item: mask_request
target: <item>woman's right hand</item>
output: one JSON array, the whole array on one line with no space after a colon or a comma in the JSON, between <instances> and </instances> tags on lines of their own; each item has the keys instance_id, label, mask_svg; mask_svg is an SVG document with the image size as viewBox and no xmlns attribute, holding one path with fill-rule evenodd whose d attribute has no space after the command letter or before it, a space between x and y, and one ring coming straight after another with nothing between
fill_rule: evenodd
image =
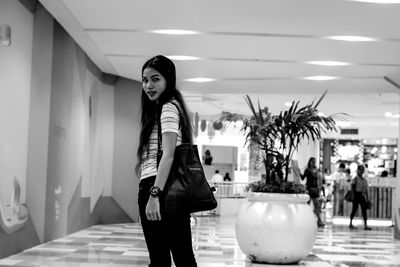
<instances>
[{"instance_id":1,"label":"woman's right hand","mask_svg":"<svg viewBox=\"0 0 400 267\"><path fill-rule=\"evenodd\" d=\"M157 197L150 196L148 202L146 206L146 210L145 211L147 220L152 221L162 220L161 219L160 207L159 198Z\"/></svg>"}]
</instances>

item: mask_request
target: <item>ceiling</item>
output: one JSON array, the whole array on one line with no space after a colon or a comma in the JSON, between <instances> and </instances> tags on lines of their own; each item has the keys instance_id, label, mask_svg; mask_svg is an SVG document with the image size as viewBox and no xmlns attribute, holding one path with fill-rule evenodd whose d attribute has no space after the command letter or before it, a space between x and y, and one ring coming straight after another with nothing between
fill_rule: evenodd
<instances>
[{"instance_id":1,"label":"ceiling","mask_svg":"<svg viewBox=\"0 0 400 267\"><path fill-rule=\"evenodd\" d=\"M327 115L339 112L349 113L354 127L365 125L388 126L397 127L399 119L384 117L385 112L399 113L399 89L396 85L400 84L400 4L378 4L339 0L174 0L166 1L106 0L39 0L60 23L103 72L141 81L141 67L147 59L158 54L169 56L180 55L197 57L201 60L176 60L178 88L184 93L191 111L198 112L201 117L211 117L222 111L249 113L242 96L249 94L275 112L286 108L284 103L298 100L307 103L329 90L319 109ZM166 35L152 32L153 30L175 29L195 31L200 33L185 35ZM350 36L374 37L375 41L343 41L328 39L329 36ZM309 64L308 61L337 61L349 63L343 66L325 66ZM310 76L333 76L337 79L323 81L305 80ZM210 78L214 81L200 83L187 80L194 78Z\"/></svg>"}]
</instances>

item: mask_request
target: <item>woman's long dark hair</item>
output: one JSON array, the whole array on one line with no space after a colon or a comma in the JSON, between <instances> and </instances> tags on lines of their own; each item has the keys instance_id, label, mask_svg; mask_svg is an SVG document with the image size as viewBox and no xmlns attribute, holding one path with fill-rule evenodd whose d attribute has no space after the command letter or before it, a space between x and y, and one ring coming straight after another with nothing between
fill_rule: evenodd
<instances>
[{"instance_id":1,"label":"woman's long dark hair","mask_svg":"<svg viewBox=\"0 0 400 267\"><path fill-rule=\"evenodd\" d=\"M160 118L162 106L166 103L174 99L178 102L183 112L182 116L184 120L184 125L189 136L192 137L192 125L190 117L182 95L179 90L176 89L176 72L174 63L166 57L161 55L158 55L148 60L142 67L142 76L145 69L151 68L159 72L166 80L166 88L165 90L157 101L150 101L147 95L142 90L141 103L142 108L141 121L141 130L139 144L137 152L137 156L136 173L139 175L140 166L143 161L143 155L148 152L148 147L149 139L156 121Z\"/></svg>"}]
</instances>

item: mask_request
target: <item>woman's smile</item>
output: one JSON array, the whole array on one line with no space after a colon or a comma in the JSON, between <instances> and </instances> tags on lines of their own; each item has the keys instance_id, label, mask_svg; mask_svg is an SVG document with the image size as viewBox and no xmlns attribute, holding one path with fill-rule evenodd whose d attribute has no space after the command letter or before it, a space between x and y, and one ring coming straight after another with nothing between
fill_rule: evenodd
<instances>
[{"instance_id":1,"label":"woman's smile","mask_svg":"<svg viewBox=\"0 0 400 267\"><path fill-rule=\"evenodd\" d=\"M143 71L142 78L142 85L143 89L151 101L157 101L161 95L162 95L166 88L167 84L166 79L156 70L152 68L147 68Z\"/></svg>"}]
</instances>

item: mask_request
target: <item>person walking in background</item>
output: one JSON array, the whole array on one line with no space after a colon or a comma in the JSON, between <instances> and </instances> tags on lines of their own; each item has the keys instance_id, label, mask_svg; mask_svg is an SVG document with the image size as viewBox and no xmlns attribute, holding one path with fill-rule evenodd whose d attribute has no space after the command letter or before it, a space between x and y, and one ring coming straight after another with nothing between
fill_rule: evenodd
<instances>
[{"instance_id":1,"label":"person walking in background","mask_svg":"<svg viewBox=\"0 0 400 267\"><path fill-rule=\"evenodd\" d=\"M231 176L230 178L229 172L226 172L226 173L223 179L224 182L228 182L232 181Z\"/></svg>"},{"instance_id":2,"label":"person walking in background","mask_svg":"<svg viewBox=\"0 0 400 267\"><path fill-rule=\"evenodd\" d=\"M182 143L182 127L190 137L193 133L189 114L181 94L176 88L176 76L174 63L166 57L159 55L148 60L142 67L142 85L143 91L141 99L142 108L141 121L141 130L137 156L138 161L136 167L136 171L140 178L138 203L142 227L150 258L150 267L161 267L171 266L171 252L176 267L197 267L193 251L190 221L190 214L179 214L173 217L165 215L162 209L164 201L162 192L170 172L174 158L175 147ZM162 151L161 160L157 158L159 147ZM183 114L180 114L176 105L180 106Z\"/></svg>"},{"instance_id":3,"label":"person walking in background","mask_svg":"<svg viewBox=\"0 0 400 267\"><path fill-rule=\"evenodd\" d=\"M313 209L314 213L317 218L317 221L318 227L322 227L325 225L322 220L321 218L320 211L320 200L319 202L320 195L322 188L322 179L321 175L318 170L316 164L316 159L313 157L311 157L308 162L308 164L303 176L301 178L303 181L306 177L307 178L306 182L306 186L308 193L310 197L310 202L314 203L313 204Z\"/></svg>"},{"instance_id":4,"label":"person walking in background","mask_svg":"<svg viewBox=\"0 0 400 267\"><path fill-rule=\"evenodd\" d=\"M205 152L205 154L203 158L205 166L206 165L211 165L212 163L213 157L211 156L211 152L207 149Z\"/></svg>"},{"instance_id":5,"label":"person walking in background","mask_svg":"<svg viewBox=\"0 0 400 267\"><path fill-rule=\"evenodd\" d=\"M216 171L215 169L215 174L212 176L211 181L211 182L215 183L219 183L223 181L223 176L220 174L218 168Z\"/></svg>"},{"instance_id":6,"label":"person walking in background","mask_svg":"<svg viewBox=\"0 0 400 267\"><path fill-rule=\"evenodd\" d=\"M336 172L334 172L332 176L333 176L334 188L335 194L338 198L339 199L334 199L335 203L339 204L338 205L338 215L344 215L344 198L345 194L348 189L346 185L347 184L348 176L346 172L346 168L344 163L340 163L338 168Z\"/></svg>"},{"instance_id":7,"label":"person walking in background","mask_svg":"<svg viewBox=\"0 0 400 267\"><path fill-rule=\"evenodd\" d=\"M364 165L358 165L356 177L352 179L351 184L351 189L353 192L354 198L352 204L352 211L350 216L350 220L349 229L356 229L352 222L355 215L357 213L358 207L360 204L364 223L364 229L369 230L373 229L367 226L367 212L368 192L368 188L369 188L367 179L363 177L365 169Z\"/></svg>"},{"instance_id":8,"label":"person walking in background","mask_svg":"<svg viewBox=\"0 0 400 267\"><path fill-rule=\"evenodd\" d=\"M219 187L219 186L218 182L219 183L223 182L223 176L220 174L218 169L214 171L216 172L215 173L211 178L211 187L214 192L217 192Z\"/></svg>"}]
</instances>

